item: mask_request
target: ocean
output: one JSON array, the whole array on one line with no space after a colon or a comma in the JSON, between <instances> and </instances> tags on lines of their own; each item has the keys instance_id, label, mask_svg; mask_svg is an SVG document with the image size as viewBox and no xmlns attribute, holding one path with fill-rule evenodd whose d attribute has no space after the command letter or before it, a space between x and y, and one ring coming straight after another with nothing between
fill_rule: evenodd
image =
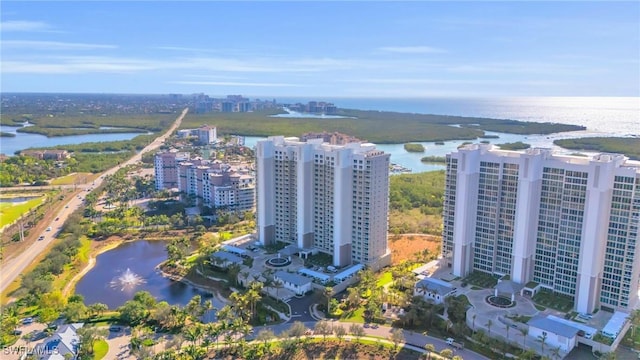
<instances>
[{"instance_id":1,"label":"ocean","mask_svg":"<svg viewBox=\"0 0 640 360\"><path fill-rule=\"evenodd\" d=\"M350 98L278 99L279 102L300 102L305 103L312 100L333 102L337 107L364 110L373 110L475 117L481 117L527 121L561 123L586 126L585 136L640 136L640 97L514 97L510 98L418 98L411 99L397 98Z\"/></svg>"}]
</instances>

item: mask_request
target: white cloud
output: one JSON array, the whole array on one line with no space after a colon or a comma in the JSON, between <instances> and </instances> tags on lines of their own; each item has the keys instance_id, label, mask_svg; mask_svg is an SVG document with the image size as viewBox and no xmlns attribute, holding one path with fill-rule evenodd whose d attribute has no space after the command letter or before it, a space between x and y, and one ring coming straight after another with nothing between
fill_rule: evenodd
<instances>
[{"instance_id":1,"label":"white cloud","mask_svg":"<svg viewBox=\"0 0 640 360\"><path fill-rule=\"evenodd\" d=\"M60 42L52 41L42 41L20 40L6 40L2 42L3 48L27 48L33 50L71 50L76 49L80 50L101 49L109 49L118 48L114 45L79 43Z\"/></svg>"},{"instance_id":2,"label":"white cloud","mask_svg":"<svg viewBox=\"0 0 640 360\"><path fill-rule=\"evenodd\" d=\"M377 50L385 52L407 54L421 54L446 53L447 51L443 49L427 46L393 46L389 47L382 47Z\"/></svg>"},{"instance_id":3,"label":"white cloud","mask_svg":"<svg viewBox=\"0 0 640 360\"><path fill-rule=\"evenodd\" d=\"M16 20L12 21L4 21L0 23L0 31L4 32L8 32L13 31L20 32L18 31L26 32L51 31L51 29L49 25L43 22L35 21L19 21Z\"/></svg>"},{"instance_id":4,"label":"white cloud","mask_svg":"<svg viewBox=\"0 0 640 360\"><path fill-rule=\"evenodd\" d=\"M531 86L551 86L562 85L563 83L551 80L506 80L484 79L439 79L417 78L365 78L367 79L344 80L341 82L346 82L360 84L384 84L407 85L482 85L508 85Z\"/></svg>"}]
</instances>

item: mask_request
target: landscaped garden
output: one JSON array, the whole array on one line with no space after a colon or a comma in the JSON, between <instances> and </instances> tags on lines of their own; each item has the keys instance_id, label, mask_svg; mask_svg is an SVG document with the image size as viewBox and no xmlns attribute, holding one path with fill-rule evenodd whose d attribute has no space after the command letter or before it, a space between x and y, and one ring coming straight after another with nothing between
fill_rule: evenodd
<instances>
[{"instance_id":1,"label":"landscaped garden","mask_svg":"<svg viewBox=\"0 0 640 360\"><path fill-rule=\"evenodd\" d=\"M543 306L552 308L564 312L568 312L572 310L573 306L573 301L570 297L563 295L559 294L555 294L547 290L543 290L534 295L533 300L538 304Z\"/></svg>"},{"instance_id":2,"label":"landscaped garden","mask_svg":"<svg viewBox=\"0 0 640 360\"><path fill-rule=\"evenodd\" d=\"M483 288L493 288L497 283L497 279L494 277L492 275L477 271L475 271L465 278L464 282Z\"/></svg>"}]
</instances>

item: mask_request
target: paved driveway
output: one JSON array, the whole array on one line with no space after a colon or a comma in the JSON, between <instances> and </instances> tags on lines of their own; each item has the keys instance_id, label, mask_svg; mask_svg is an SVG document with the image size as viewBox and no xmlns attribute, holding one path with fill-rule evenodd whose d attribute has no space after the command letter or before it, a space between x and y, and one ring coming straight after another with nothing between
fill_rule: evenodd
<instances>
[{"instance_id":1,"label":"paved driveway","mask_svg":"<svg viewBox=\"0 0 640 360\"><path fill-rule=\"evenodd\" d=\"M311 314L311 306L316 303L322 300L322 295L315 291L310 294L300 298L292 297L288 302L291 308L291 318L290 322L296 321L307 322L311 321L315 321Z\"/></svg>"},{"instance_id":2,"label":"paved driveway","mask_svg":"<svg viewBox=\"0 0 640 360\"><path fill-rule=\"evenodd\" d=\"M18 360L25 353L31 350L47 336L42 333L46 328L45 324L35 322L28 325L21 325L16 329L22 332L17 342L13 345L7 348L1 350L0 358L4 360ZM34 335L36 340L32 341L27 339L26 341L24 336L29 334Z\"/></svg>"}]
</instances>

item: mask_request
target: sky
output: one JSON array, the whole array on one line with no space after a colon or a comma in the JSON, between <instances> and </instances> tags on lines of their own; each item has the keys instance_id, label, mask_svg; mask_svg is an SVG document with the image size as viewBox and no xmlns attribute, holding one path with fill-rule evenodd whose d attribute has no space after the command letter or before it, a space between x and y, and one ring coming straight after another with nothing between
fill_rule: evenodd
<instances>
[{"instance_id":1,"label":"sky","mask_svg":"<svg viewBox=\"0 0 640 360\"><path fill-rule=\"evenodd\" d=\"M0 88L2 92L37 92L182 94L201 93L212 95L241 94L246 96L349 97L500 97L523 96L640 96L640 2L526 1L501 2L369 1L294 2L133 1L44 1L40 2L2 0L1 7L1 47Z\"/></svg>"}]
</instances>

